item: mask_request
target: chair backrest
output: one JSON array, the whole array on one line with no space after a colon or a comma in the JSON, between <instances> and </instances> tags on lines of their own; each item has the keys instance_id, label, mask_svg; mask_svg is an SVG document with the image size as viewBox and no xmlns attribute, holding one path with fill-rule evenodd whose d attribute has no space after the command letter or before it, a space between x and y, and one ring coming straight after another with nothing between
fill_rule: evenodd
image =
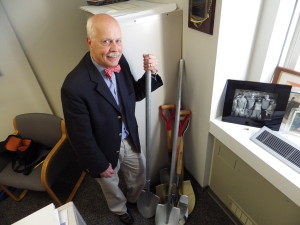
<instances>
[{"instance_id":1,"label":"chair backrest","mask_svg":"<svg viewBox=\"0 0 300 225\"><path fill-rule=\"evenodd\" d=\"M28 113L26 114L22 114L15 117L14 122L15 129L18 130L18 134L23 138L30 138L37 142L39 142L49 147L53 147L57 143L60 138L62 134L61 127L61 123L62 119L54 115L43 113Z\"/></svg>"}]
</instances>

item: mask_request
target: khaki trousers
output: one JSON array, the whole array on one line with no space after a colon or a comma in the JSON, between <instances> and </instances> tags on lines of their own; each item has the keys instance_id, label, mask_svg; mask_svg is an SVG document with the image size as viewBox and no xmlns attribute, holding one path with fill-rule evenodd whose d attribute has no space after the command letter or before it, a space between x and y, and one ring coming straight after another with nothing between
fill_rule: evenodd
<instances>
[{"instance_id":1,"label":"khaki trousers","mask_svg":"<svg viewBox=\"0 0 300 225\"><path fill-rule=\"evenodd\" d=\"M128 139L122 139L121 144L119 158L118 163L115 169L115 174L110 178L95 178L100 185L107 202L109 208L114 214L121 215L127 212L126 202L135 203L144 187L145 183L145 157L143 153L136 153ZM119 186L119 172L123 174L126 187L126 194L123 193Z\"/></svg>"}]
</instances>

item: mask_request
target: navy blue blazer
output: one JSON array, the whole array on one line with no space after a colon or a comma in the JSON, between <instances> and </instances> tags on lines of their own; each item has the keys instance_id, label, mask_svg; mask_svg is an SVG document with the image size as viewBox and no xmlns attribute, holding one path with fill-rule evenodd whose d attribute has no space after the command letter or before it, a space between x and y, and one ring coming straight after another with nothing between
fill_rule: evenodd
<instances>
[{"instance_id":1,"label":"navy blue blazer","mask_svg":"<svg viewBox=\"0 0 300 225\"><path fill-rule=\"evenodd\" d=\"M132 142L137 151L141 153L141 149L138 132L138 126L135 115L135 110L136 102L145 98L145 73L139 80L135 81L127 61L123 55L119 63L122 68L120 74L116 73L116 78L119 96L123 104L124 116L121 111L114 98L101 75L92 62L89 51L79 63L67 76L61 88L61 97L65 122L69 138L75 151L81 166L94 177L100 177L100 173L106 170L111 162L113 168L117 166L121 141L122 125L122 119L125 119ZM152 91L163 85L161 78L157 74L156 79L152 79Z\"/></svg>"}]
</instances>

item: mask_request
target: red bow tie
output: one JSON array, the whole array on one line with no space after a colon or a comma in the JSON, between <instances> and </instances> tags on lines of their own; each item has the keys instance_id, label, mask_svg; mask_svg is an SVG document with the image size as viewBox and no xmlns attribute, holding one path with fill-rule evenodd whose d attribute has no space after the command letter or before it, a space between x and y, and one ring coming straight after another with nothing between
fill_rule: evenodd
<instances>
[{"instance_id":1,"label":"red bow tie","mask_svg":"<svg viewBox=\"0 0 300 225\"><path fill-rule=\"evenodd\" d=\"M112 78L112 72L116 72L119 73L121 69L120 65L119 65L105 69L105 72L107 76L108 76L111 81Z\"/></svg>"}]
</instances>

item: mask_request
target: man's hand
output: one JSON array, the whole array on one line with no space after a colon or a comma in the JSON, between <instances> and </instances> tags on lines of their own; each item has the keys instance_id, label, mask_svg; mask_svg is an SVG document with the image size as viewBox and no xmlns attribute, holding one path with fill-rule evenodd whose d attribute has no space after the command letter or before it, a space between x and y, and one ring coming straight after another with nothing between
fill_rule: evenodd
<instances>
[{"instance_id":1,"label":"man's hand","mask_svg":"<svg viewBox=\"0 0 300 225\"><path fill-rule=\"evenodd\" d=\"M156 75L158 71L157 67L158 63L158 61L155 55L149 54L143 54L144 62L144 69L145 71L149 71L150 70L152 74L152 75Z\"/></svg>"},{"instance_id":2,"label":"man's hand","mask_svg":"<svg viewBox=\"0 0 300 225\"><path fill-rule=\"evenodd\" d=\"M111 178L112 176L115 172L112 168L111 164L109 162L109 166L104 172L100 173L100 177L105 178Z\"/></svg>"}]
</instances>

